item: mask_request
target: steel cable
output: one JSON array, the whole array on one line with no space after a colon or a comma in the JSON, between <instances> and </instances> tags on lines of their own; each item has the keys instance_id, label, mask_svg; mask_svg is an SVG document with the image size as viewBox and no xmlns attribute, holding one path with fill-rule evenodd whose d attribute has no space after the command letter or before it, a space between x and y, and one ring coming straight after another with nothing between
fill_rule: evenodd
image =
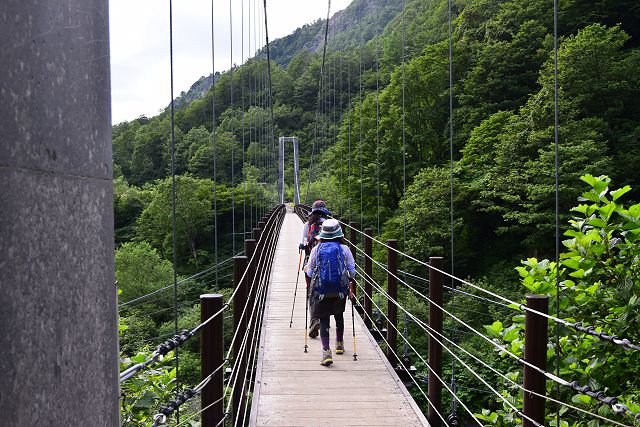
<instances>
[{"instance_id":1,"label":"steel cable","mask_svg":"<svg viewBox=\"0 0 640 427\"><path fill-rule=\"evenodd\" d=\"M437 268L429 264L388 245L372 237L372 240L397 253L411 260L427 267L447 277L449 277L459 282L510 304L509 308L530 312L538 315L573 329L579 330L578 327L585 328L581 331L613 343L628 350L635 350L640 351L640 345L634 343L627 339L621 339L616 336L609 336L605 334L594 332L593 327L591 328L581 326L580 322L571 322L525 306L524 304L516 302L472 283L466 280L456 277L445 271ZM362 231L355 228L354 229L358 234L365 235ZM611 339L606 339L599 337L603 335ZM348 224L338 220L343 225L348 226Z\"/></svg>"},{"instance_id":2,"label":"steel cable","mask_svg":"<svg viewBox=\"0 0 640 427\"><path fill-rule=\"evenodd\" d=\"M405 364L400 363L399 366L406 371L408 375L426 400L433 408L434 406L435 411L442 421L446 424L446 420L442 415L435 407L427 395L424 391L416 381L409 371L404 365ZM400 358L396 351L392 347L387 340L382 332L377 326L374 321L372 324L377 331L379 332L382 339L386 344L388 349L392 352L397 360L400 360ZM481 427L483 426L480 424Z\"/></svg>"},{"instance_id":3,"label":"steel cable","mask_svg":"<svg viewBox=\"0 0 640 427\"><path fill-rule=\"evenodd\" d=\"M177 282L178 285L212 273L221 266L226 264L234 258L231 257L215 265L193 275L181 280ZM129 301L126 302L119 305L119 308L126 307L136 303L149 297L165 290L173 288L173 284L158 289ZM235 256L241 255L243 251L242 251ZM151 301L157 301L156 299Z\"/></svg>"},{"instance_id":4,"label":"steel cable","mask_svg":"<svg viewBox=\"0 0 640 427\"><path fill-rule=\"evenodd\" d=\"M624 424L611 420L599 415L544 395L527 389L498 371L494 368L453 341L431 327L428 323L421 320L411 313L409 315L415 323L419 325L428 335L432 337L467 369L480 379L472 369L437 338L433 334L437 335L481 364L525 392L533 394L537 396L553 402L584 413L621 426L625 426ZM362 276L377 289L382 290L381 286L367 275L368 279ZM388 297L393 303L402 309L396 301ZM360 266L356 266L362 271L365 272ZM495 390L492 392L500 396ZM381 311L380 307L377 306L378 310ZM388 317L383 314L388 321ZM371 298L365 293L367 297ZM493 388L489 386L492 390Z\"/></svg>"},{"instance_id":5,"label":"steel cable","mask_svg":"<svg viewBox=\"0 0 640 427\"><path fill-rule=\"evenodd\" d=\"M177 247L176 224L176 195L177 191L176 186L175 163L175 119L174 92L174 72L173 49L173 13L172 0L169 0L169 34L170 38L169 42L170 54L170 94L171 98L170 109L171 147L171 166L172 188L172 259L173 281L174 313L174 323L176 337L178 334L178 316L177 293ZM176 375L175 373L176 389L179 390L179 353L176 348L175 357Z\"/></svg>"},{"instance_id":6,"label":"steel cable","mask_svg":"<svg viewBox=\"0 0 640 427\"><path fill-rule=\"evenodd\" d=\"M195 395L201 392L203 388L207 385L213 376L228 363L230 354L233 348L234 341L232 340L229 349L222 365L220 366L200 382L197 386L182 393L182 395L189 395L185 399L177 398L169 404L166 411L162 412L154 417L154 427L160 421L162 423L166 422L166 416L170 414L182 404L187 401ZM238 363L244 356L244 352L246 348L246 339L251 328L247 328L240 349L240 355L234 362L232 373L226 387L225 396L229 391L229 384L235 372L237 372ZM218 316L230 306L226 304L220 310L191 331L191 336L197 332L214 318ZM265 267L260 278L261 283L259 292L260 296L266 288L267 284L266 275L267 270ZM199 414L224 398L224 395L222 398L191 416L181 424L178 419L178 426ZM253 317L259 305L254 305L248 324L251 324ZM274 246L272 241L269 248L267 257L271 257L274 252ZM146 366L155 360L155 358L146 362ZM222 421L227 417L229 406L227 406L227 410L225 416ZM246 309L249 300L247 300L244 308ZM240 329L236 328L235 337ZM261 257L259 261L263 261L264 257ZM232 391L235 387L235 380L233 385ZM161 416L164 416L164 420L162 420ZM261 308L264 309L264 303ZM239 321L242 322L242 316ZM236 382L238 377L236 373Z\"/></svg>"},{"instance_id":7,"label":"steel cable","mask_svg":"<svg viewBox=\"0 0 640 427\"><path fill-rule=\"evenodd\" d=\"M580 387L576 382L569 382L534 365L522 358L509 351L506 347L495 342L470 326L467 323L455 316L440 305L434 302L424 295L419 294L436 307L448 315L453 319L457 321L482 338L493 346L516 360L520 363L525 365L535 370L549 379L554 382L564 386L569 387L581 393L586 394L597 399L602 402L612 407L618 404L616 398L607 397L601 392L592 392L589 386ZM391 300L395 305L410 316L415 317L410 313L384 290L378 286L378 291L383 293L387 299ZM633 414L628 408L620 406L621 411ZM409 286L406 282L405 285Z\"/></svg>"},{"instance_id":8,"label":"steel cable","mask_svg":"<svg viewBox=\"0 0 640 427\"><path fill-rule=\"evenodd\" d=\"M468 408L457 396L454 392L440 376L433 370L429 364L409 342L407 338L403 335L401 335L406 344L408 345L427 367L430 372L432 372L451 394L469 413L480 426L482 425ZM517 413L530 421L537 426L541 425L529 417L523 414L510 402L473 370L462 362L464 366L497 396ZM381 289L379 285L373 282L372 278L368 276L360 266L356 265L368 278L368 282L379 289ZM391 326L399 333L398 328L391 322L390 322L388 317L383 313L383 315ZM407 314L415 320L420 320L406 310L403 309L406 318ZM398 302L388 296L389 300L402 309ZM372 298L365 293L366 296L375 304ZM376 303L376 307L381 311L380 307ZM458 357L454 354L450 353L456 358ZM365 289L358 284L363 290ZM430 335L428 331L424 330Z\"/></svg>"}]
</instances>

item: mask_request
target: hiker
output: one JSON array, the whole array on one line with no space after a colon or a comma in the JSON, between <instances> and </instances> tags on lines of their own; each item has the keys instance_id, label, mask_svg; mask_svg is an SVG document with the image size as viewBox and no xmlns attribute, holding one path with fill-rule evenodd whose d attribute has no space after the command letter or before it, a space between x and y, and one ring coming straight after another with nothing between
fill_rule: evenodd
<instances>
[{"instance_id":1,"label":"hiker","mask_svg":"<svg viewBox=\"0 0 640 427\"><path fill-rule=\"evenodd\" d=\"M299 250L305 250L307 257L317 242L316 236L320 233L322 223L329 217L331 216L331 212L327 209L325 201L317 200L312 204L312 209L307 222L305 223L303 228ZM310 320L309 337L316 338L318 335L320 327L319 319L312 316ZM308 288L310 285L310 279L305 273L305 278ZM310 304L309 309L313 314L313 308Z\"/></svg>"},{"instance_id":2,"label":"hiker","mask_svg":"<svg viewBox=\"0 0 640 427\"><path fill-rule=\"evenodd\" d=\"M310 254L311 250L316 243L316 237L320 232L321 226L324 221L331 216L331 212L327 209L325 201L317 200L312 204L312 209L307 221L304 225L300 242L299 249L306 251L307 256Z\"/></svg>"},{"instance_id":3,"label":"hiker","mask_svg":"<svg viewBox=\"0 0 640 427\"><path fill-rule=\"evenodd\" d=\"M350 282L355 276L355 261L344 241L344 235L338 221L334 219L328 219L323 222L321 231L317 237L319 243L312 249L305 272L312 281L310 302L313 308L312 317L319 318L320 326L320 335L322 343L322 356L321 365L327 366L333 363L329 337L330 315L334 315L336 326L336 354L344 354L344 320L343 316L346 300L349 294L349 287L354 285Z\"/></svg>"}]
</instances>

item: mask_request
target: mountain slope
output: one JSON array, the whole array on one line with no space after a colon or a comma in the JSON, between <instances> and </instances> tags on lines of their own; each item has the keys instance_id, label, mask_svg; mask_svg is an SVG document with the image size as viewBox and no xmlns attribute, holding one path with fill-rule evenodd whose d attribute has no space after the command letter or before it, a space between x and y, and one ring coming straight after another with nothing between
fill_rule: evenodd
<instances>
[{"instance_id":1,"label":"mountain slope","mask_svg":"<svg viewBox=\"0 0 640 427\"><path fill-rule=\"evenodd\" d=\"M333 50L343 49L350 46L362 45L383 32L385 26L400 12L402 4L401 0L355 0L345 9L334 13L329 20L329 36L328 47ZM270 44L270 54L272 60L286 67L293 58L302 51L315 52L322 48L326 23L326 19L319 19L312 23L303 25L288 36L273 40ZM181 108L200 98L211 88L212 80L211 75L202 77L192 85L189 90L180 94L175 101L175 108ZM262 55L264 51L259 51L257 55Z\"/></svg>"}]
</instances>

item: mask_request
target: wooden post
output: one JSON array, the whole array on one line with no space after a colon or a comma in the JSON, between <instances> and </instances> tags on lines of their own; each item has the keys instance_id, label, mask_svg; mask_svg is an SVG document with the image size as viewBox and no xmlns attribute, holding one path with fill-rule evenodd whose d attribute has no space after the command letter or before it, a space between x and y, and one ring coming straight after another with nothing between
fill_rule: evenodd
<instances>
[{"instance_id":1,"label":"wooden post","mask_svg":"<svg viewBox=\"0 0 640 427\"><path fill-rule=\"evenodd\" d=\"M525 317L525 337L524 360L546 372L546 355L548 335L548 319L526 310ZM523 397L523 413L541 425L545 422L545 399L525 391ZM524 365L524 388L544 396L546 391L546 377L534 368ZM532 295L526 295L526 307L547 314L548 310L548 296ZM527 419L523 418L523 427L534 427L534 423Z\"/></svg>"},{"instance_id":2,"label":"wooden post","mask_svg":"<svg viewBox=\"0 0 640 427\"><path fill-rule=\"evenodd\" d=\"M234 284L237 291L233 299L234 327L238 332L235 340L233 344L234 364L236 364L237 373L234 373L237 377L232 397L233 403L233 420L237 420L238 415L243 412L245 389L243 394L244 379L246 367L246 359L247 349L242 350L242 343L246 330L247 320L250 315L249 306L247 303L247 280L241 280L247 267L247 256L235 256L233 269L234 279ZM245 303L247 307L245 310Z\"/></svg>"},{"instance_id":3,"label":"wooden post","mask_svg":"<svg viewBox=\"0 0 640 427\"><path fill-rule=\"evenodd\" d=\"M387 279L388 287L387 291L389 295L387 314L388 319L387 332L387 343L388 341L387 358L395 369L398 365L399 361L395 354L397 347L397 307L391 299L392 298L397 302L397 252L392 249L397 249L397 240L393 239L394 240L387 240L387 244L389 247L387 250L387 255L388 259L387 263L388 277Z\"/></svg>"},{"instance_id":4,"label":"wooden post","mask_svg":"<svg viewBox=\"0 0 640 427\"><path fill-rule=\"evenodd\" d=\"M224 360L224 342L223 327L224 313L222 313L202 328L200 343L201 365L201 376L203 380L221 366ZM210 382L204 387L201 393L201 409L206 408L214 402L220 401L202 412L202 427L209 427L216 426L224 416L224 403L221 399L224 393L223 380L224 368L221 368L212 378ZM205 294L200 296L201 312L201 323L208 319L223 308L223 296L219 294Z\"/></svg>"},{"instance_id":5,"label":"wooden post","mask_svg":"<svg viewBox=\"0 0 640 427\"><path fill-rule=\"evenodd\" d=\"M259 228L254 228L252 229L253 233L253 239L257 242L259 239L261 235L261 229Z\"/></svg>"},{"instance_id":6,"label":"wooden post","mask_svg":"<svg viewBox=\"0 0 640 427\"><path fill-rule=\"evenodd\" d=\"M442 378L442 345L431 335L429 336L428 359L430 369L428 375L428 394L430 402L428 410L428 420L431 427L441 427L441 420L438 414L441 410L442 390L442 384L438 378ZM434 269L442 270L443 264L443 257L430 257L429 263L432 268L429 269L429 298L431 301L429 304L429 325L435 331L442 334L443 318L442 310L435 305L443 307L442 278L442 273Z\"/></svg>"},{"instance_id":7,"label":"wooden post","mask_svg":"<svg viewBox=\"0 0 640 427\"><path fill-rule=\"evenodd\" d=\"M253 281L256 274L256 268L258 253L252 262L253 255L256 249L257 245L257 241L254 239L245 239L245 255L247 259L247 287L250 294L249 296L252 306L255 302L255 295L258 283Z\"/></svg>"},{"instance_id":8,"label":"wooden post","mask_svg":"<svg viewBox=\"0 0 640 427\"><path fill-rule=\"evenodd\" d=\"M367 227L364 231L365 235L364 242L364 253L365 251L364 268L365 272L364 287L365 296L364 301L364 309L366 314L365 319L365 324L368 328L372 328L372 287L371 280L373 280L372 243L372 238L373 230Z\"/></svg>"},{"instance_id":9,"label":"wooden post","mask_svg":"<svg viewBox=\"0 0 640 427\"><path fill-rule=\"evenodd\" d=\"M256 240L252 239L245 239L245 254L247 258L247 272L246 279L249 304L250 309L253 310L256 304L256 299L257 289L259 285L259 281L256 276L257 254L255 258L251 261L253 255L256 249ZM255 324L255 318L252 323L247 325L250 330L248 339L253 340ZM251 345L257 344L252 341Z\"/></svg>"}]
</instances>

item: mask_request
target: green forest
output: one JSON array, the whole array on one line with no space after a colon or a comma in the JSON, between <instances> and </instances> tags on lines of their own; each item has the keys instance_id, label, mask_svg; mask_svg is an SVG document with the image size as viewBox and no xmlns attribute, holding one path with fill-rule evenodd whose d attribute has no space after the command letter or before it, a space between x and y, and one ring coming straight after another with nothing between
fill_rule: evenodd
<instances>
[{"instance_id":1,"label":"green forest","mask_svg":"<svg viewBox=\"0 0 640 427\"><path fill-rule=\"evenodd\" d=\"M171 115L169 109L152 118L143 117L113 126L115 238L123 366L144 359L160 341L173 334L173 256L177 267L180 329L199 323L198 294L215 290L227 295L232 285L229 257L242 251L245 234L277 199L277 136L298 136L300 143L302 202L324 199L333 213L372 229L379 240L397 239L401 250L422 261L440 255L456 276L518 302L528 293L550 295L550 313L640 343L640 175L640 3L635 0L562 0L558 2L559 222L561 230L560 265L555 264L554 15L551 0L465 0L453 2L451 26L452 72L450 77L449 9L447 0L407 0L403 10L401 1L357 0L330 22L328 46L322 75L322 49L308 46L327 21L319 21L273 43L269 77L264 48L244 64L216 74L214 87L175 111L176 252L172 244ZM549 326L548 370L617 399L633 412L640 413L640 355L565 327ZM455 373L458 395L485 425L517 426L523 421L507 402L522 408L521 365L445 316L445 330L457 344L506 374L506 380L462 352L458 355L502 394L503 401L444 351L446 379ZM445 292L446 308L517 356L523 353L523 312L475 297L487 295L458 282L459 293ZM123 425L146 425L157 408L174 390L175 372L168 357L160 368L147 371L123 388ZM591 397L547 382L548 394L581 409L630 425L634 420ZM199 380L198 344L196 339L180 351L180 383L193 384ZM560 426L601 426L610 425L581 411L560 406ZM399 297L416 317L427 320L427 303L404 289ZM427 334L406 318L409 339L423 355L427 350ZM406 260L400 268L413 276L429 277L426 267ZM286 200L293 200L293 161L286 164ZM547 425L556 426L556 405L547 404ZM409 352L408 357L422 377L427 368ZM386 248L374 244L375 258L386 263ZM423 396L410 388L418 404L427 411ZM471 417L458 406L457 413L466 426ZM383 284L386 274L376 269L375 275ZM425 283L408 278L422 290ZM157 290L151 298L137 299ZM556 295L557 274L561 293Z\"/></svg>"}]
</instances>

